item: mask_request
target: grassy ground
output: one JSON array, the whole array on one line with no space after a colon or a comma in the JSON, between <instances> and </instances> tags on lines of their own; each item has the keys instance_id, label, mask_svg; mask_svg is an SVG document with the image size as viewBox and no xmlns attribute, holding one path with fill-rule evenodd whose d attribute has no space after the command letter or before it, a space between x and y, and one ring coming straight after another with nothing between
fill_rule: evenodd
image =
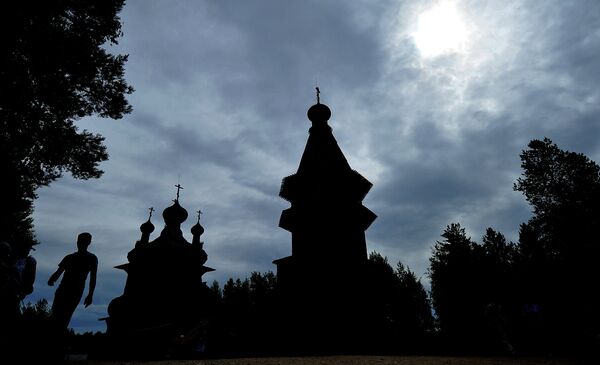
<instances>
[{"instance_id":1,"label":"grassy ground","mask_svg":"<svg viewBox=\"0 0 600 365\"><path fill-rule=\"evenodd\" d=\"M227 359L193 360L169 360L145 362L92 362L69 362L69 364L94 365L135 365L139 364L148 365L301 365L305 364L324 365L361 365L365 364L382 365L587 365L591 362L564 359L532 358L510 358L476 357L451 357L419 356L404 356L400 357L392 356L329 356L327 357L297 357L275 358L249 358Z\"/></svg>"}]
</instances>

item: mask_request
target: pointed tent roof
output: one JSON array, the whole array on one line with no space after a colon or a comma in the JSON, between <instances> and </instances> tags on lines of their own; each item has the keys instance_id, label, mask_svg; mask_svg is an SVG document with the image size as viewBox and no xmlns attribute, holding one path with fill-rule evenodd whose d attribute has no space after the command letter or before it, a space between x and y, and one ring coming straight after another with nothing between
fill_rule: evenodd
<instances>
[{"instance_id":1,"label":"pointed tent roof","mask_svg":"<svg viewBox=\"0 0 600 365\"><path fill-rule=\"evenodd\" d=\"M307 114L313 125L309 130L309 137L296 174L287 177L283 179L280 192L280 196L293 204L295 200L304 202L315 200L332 200L342 202L361 202L373 185L360 174L351 168L336 140L327 122L331 115L330 109L317 98L317 103L308 110ZM360 225L366 229L375 219L376 215L368 209L361 205L359 216ZM296 220L291 208L284 211L280 223L281 227L289 230L292 226L292 222Z\"/></svg>"},{"instance_id":2,"label":"pointed tent roof","mask_svg":"<svg viewBox=\"0 0 600 365\"><path fill-rule=\"evenodd\" d=\"M339 194L345 195L343 198L361 202L372 186L370 182L357 172L351 168L336 140L327 122L331 115L330 109L319 101L308 110L307 114L313 125L309 130L309 137L298 168L297 173L283 179L280 193L281 197L291 202L298 197L301 192L315 183L319 183L326 179L333 183Z\"/></svg>"}]
</instances>

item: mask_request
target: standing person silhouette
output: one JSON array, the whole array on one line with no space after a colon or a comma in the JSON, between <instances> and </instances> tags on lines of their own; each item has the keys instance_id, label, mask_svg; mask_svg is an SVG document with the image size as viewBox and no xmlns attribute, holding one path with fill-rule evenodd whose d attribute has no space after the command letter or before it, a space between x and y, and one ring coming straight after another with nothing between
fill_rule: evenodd
<instances>
[{"instance_id":1,"label":"standing person silhouette","mask_svg":"<svg viewBox=\"0 0 600 365\"><path fill-rule=\"evenodd\" d=\"M85 232L78 235L77 244L78 251L64 257L58 265L57 271L53 273L48 282L48 285L53 286L64 271L64 275L56 291L52 307L52 318L57 328L66 329L76 308L80 301L85 288L85 284L88 274L90 274L89 289L88 294L84 300L85 307L88 307L92 302L94 292L96 284L96 278L98 261L95 255L87 251L87 249L91 242L92 237L90 233Z\"/></svg>"},{"instance_id":2,"label":"standing person silhouette","mask_svg":"<svg viewBox=\"0 0 600 365\"><path fill-rule=\"evenodd\" d=\"M12 248L13 264L12 279L16 290L17 302L22 301L25 297L33 292L36 273L37 262L34 257L30 255L31 250L35 250L30 243L23 243L19 242L14 244Z\"/></svg>"}]
</instances>

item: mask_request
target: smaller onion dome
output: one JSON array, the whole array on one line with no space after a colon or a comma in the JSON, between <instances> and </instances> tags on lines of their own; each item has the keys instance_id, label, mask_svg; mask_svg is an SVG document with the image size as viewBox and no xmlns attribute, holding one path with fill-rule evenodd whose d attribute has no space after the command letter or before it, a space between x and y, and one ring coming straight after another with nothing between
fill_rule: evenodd
<instances>
[{"instance_id":1,"label":"smaller onion dome","mask_svg":"<svg viewBox=\"0 0 600 365\"><path fill-rule=\"evenodd\" d=\"M191 228L191 232L194 237L198 237L204 233L204 229L200 224L200 216L202 213L201 209L196 212L197 214L197 223Z\"/></svg>"},{"instance_id":2,"label":"smaller onion dome","mask_svg":"<svg viewBox=\"0 0 600 365\"><path fill-rule=\"evenodd\" d=\"M150 218L140 226L140 230L142 233L146 233L148 234L152 233L155 229L155 226L151 223Z\"/></svg>"},{"instance_id":3,"label":"smaller onion dome","mask_svg":"<svg viewBox=\"0 0 600 365\"><path fill-rule=\"evenodd\" d=\"M193 236L199 236L203 234L204 233L204 229L202 225L198 222L191 228L191 232Z\"/></svg>"},{"instance_id":4,"label":"smaller onion dome","mask_svg":"<svg viewBox=\"0 0 600 365\"><path fill-rule=\"evenodd\" d=\"M188 215L187 211L182 207L180 205L176 198L173 205L165 209L162 214L164 220L167 225L179 225L187 219Z\"/></svg>"}]
</instances>

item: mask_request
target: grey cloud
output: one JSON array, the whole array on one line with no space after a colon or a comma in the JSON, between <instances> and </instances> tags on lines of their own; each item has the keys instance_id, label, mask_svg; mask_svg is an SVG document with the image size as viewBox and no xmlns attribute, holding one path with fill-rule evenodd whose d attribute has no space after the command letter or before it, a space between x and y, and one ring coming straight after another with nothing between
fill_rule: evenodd
<instances>
[{"instance_id":1,"label":"grey cloud","mask_svg":"<svg viewBox=\"0 0 600 365\"><path fill-rule=\"evenodd\" d=\"M352 166L375 184L364 203L379 216L367 232L369 250L377 250L388 256L393 266L399 259L423 276L431 248L447 224L459 220L477 241L490 225L515 240L518 224L529 218L529 206L511 186L520 173L519 154L531 139L548 136L564 148L592 155L599 153L598 52L600 45L600 6L595 1L577 2L551 1L540 3L465 0L460 2L476 28L473 47L468 54L445 55L433 60L422 61L409 33L418 11L436 2L371 1L293 2L129 2L122 13L125 35L116 50L130 54L126 75L137 90L131 98L135 111L117 124L82 120L83 125L106 136L111 159L102 166L106 173L100 180L80 182L66 177L41 190L35 217L38 236L44 243L36 253L41 267L34 297L53 296L43 282L61 257L72 250L74 234L87 228L98 241L95 249L103 266L96 310L77 310L73 325L80 329L99 328L96 318L111 298L120 295L125 277L109 266L122 262L139 235L138 227L146 218L146 208L153 205L159 212L170 204L179 173L182 177L182 204L191 214L183 229L188 238L194 210L203 209L208 265L218 270L205 276L208 281L247 276L251 271L275 270L271 261L291 253L290 234L277 227L280 212L289 205L277 196L282 178L296 171L310 126L305 111L314 101L315 77L321 86L323 99L332 109L334 134ZM156 235L162 226L160 214L155 214Z\"/></svg>"}]
</instances>

